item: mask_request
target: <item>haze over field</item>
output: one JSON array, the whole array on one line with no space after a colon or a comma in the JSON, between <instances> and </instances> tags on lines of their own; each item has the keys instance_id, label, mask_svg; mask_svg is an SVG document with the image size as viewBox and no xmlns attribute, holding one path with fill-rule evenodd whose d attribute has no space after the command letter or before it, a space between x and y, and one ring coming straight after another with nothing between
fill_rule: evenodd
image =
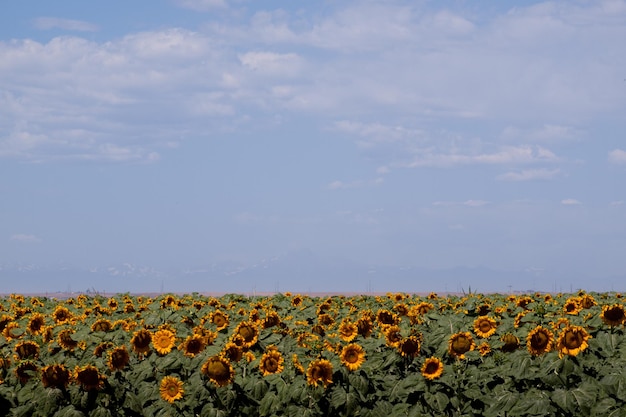
<instances>
[{"instance_id":1,"label":"haze over field","mask_svg":"<svg viewBox=\"0 0 626 417\"><path fill-rule=\"evenodd\" d=\"M421 1L265 2L214 0L37 2L4 2L0 13L0 292L66 291L278 291L453 291L568 290L626 291L626 53L626 1Z\"/></svg>"}]
</instances>

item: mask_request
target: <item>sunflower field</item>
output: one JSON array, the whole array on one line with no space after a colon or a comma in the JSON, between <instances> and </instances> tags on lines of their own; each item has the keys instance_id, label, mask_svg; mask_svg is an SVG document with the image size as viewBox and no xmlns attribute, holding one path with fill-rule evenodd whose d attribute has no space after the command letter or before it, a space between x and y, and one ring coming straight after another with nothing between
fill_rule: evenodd
<instances>
[{"instance_id":1,"label":"sunflower field","mask_svg":"<svg viewBox=\"0 0 626 417\"><path fill-rule=\"evenodd\" d=\"M621 294L579 292L575 294L516 294L418 295L391 293L384 296L338 296L316 297L289 293L258 297L229 294L217 297L197 294L145 296L122 294L113 296L81 295L65 299L12 295L0 298L0 416L293 416L626 416L626 339L623 334L626 315Z\"/></svg>"}]
</instances>

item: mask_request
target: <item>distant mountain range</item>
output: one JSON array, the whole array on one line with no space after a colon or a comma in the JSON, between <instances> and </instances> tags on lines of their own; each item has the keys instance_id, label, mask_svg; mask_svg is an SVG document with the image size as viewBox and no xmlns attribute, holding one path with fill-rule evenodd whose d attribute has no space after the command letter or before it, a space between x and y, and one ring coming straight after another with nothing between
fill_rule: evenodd
<instances>
[{"instance_id":1,"label":"distant mountain range","mask_svg":"<svg viewBox=\"0 0 626 417\"><path fill-rule=\"evenodd\" d=\"M115 265L81 268L61 264L48 266L17 264L0 264L0 293L72 293L76 292L105 293L118 292L141 293L169 292L188 293L239 293L247 295L290 291L296 293L371 293L404 292L415 293L442 292L568 292L583 288L590 291L622 291L626 276L589 279L564 277L557 274L532 269L513 271L502 271L484 267L455 267L442 269L424 268L413 266L367 265L345 260L321 257L308 250L302 250L248 264L233 262L211 263L195 267L163 269L126 263Z\"/></svg>"}]
</instances>

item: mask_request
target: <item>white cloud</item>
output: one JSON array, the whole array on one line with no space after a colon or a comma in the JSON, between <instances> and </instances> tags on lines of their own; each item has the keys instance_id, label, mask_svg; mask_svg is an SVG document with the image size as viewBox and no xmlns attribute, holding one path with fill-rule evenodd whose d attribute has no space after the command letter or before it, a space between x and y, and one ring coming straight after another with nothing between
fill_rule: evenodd
<instances>
[{"instance_id":1,"label":"white cloud","mask_svg":"<svg viewBox=\"0 0 626 417\"><path fill-rule=\"evenodd\" d=\"M218 8L223 8L227 6L227 5L225 0L175 0L175 2L181 7L203 12L209 11Z\"/></svg>"},{"instance_id":2,"label":"white cloud","mask_svg":"<svg viewBox=\"0 0 626 417\"><path fill-rule=\"evenodd\" d=\"M581 137L584 132L580 129L572 126L567 126L556 124L545 124L537 128L533 128L525 129L512 126L506 127L502 132L502 138L508 141L542 142L552 142L572 140Z\"/></svg>"},{"instance_id":3,"label":"white cloud","mask_svg":"<svg viewBox=\"0 0 626 417\"><path fill-rule=\"evenodd\" d=\"M10 237L10 240L22 243L41 243L42 241L43 240L39 237L31 234L15 234Z\"/></svg>"},{"instance_id":4,"label":"white cloud","mask_svg":"<svg viewBox=\"0 0 626 417\"><path fill-rule=\"evenodd\" d=\"M253 71L268 75L293 76L298 74L302 65L301 59L297 54L293 53L282 54L265 51L255 51L238 55L239 59L243 66Z\"/></svg>"},{"instance_id":5,"label":"white cloud","mask_svg":"<svg viewBox=\"0 0 626 417\"><path fill-rule=\"evenodd\" d=\"M372 180L366 181L361 180L357 180L349 182L346 182L338 180L333 181L327 185L327 188L331 190L344 189L359 188L377 186L383 183L384 181L383 177L379 177Z\"/></svg>"},{"instance_id":6,"label":"white cloud","mask_svg":"<svg viewBox=\"0 0 626 417\"><path fill-rule=\"evenodd\" d=\"M622 200L618 200L620 201L613 201L609 203L610 206L615 207L622 206L626 203Z\"/></svg>"},{"instance_id":7,"label":"white cloud","mask_svg":"<svg viewBox=\"0 0 626 417\"><path fill-rule=\"evenodd\" d=\"M464 202L463 201L463 205L471 207L480 207L489 204L489 202L484 200L468 200Z\"/></svg>"},{"instance_id":8,"label":"white cloud","mask_svg":"<svg viewBox=\"0 0 626 417\"><path fill-rule=\"evenodd\" d=\"M481 200L475 200L472 199L461 202L449 201L436 201L431 204L434 206L446 207L453 206L458 206L477 207L481 207L489 204L489 201Z\"/></svg>"},{"instance_id":9,"label":"white cloud","mask_svg":"<svg viewBox=\"0 0 626 417\"><path fill-rule=\"evenodd\" d=\"M626 163L626 151L625 151L621 149L615 149L611 151L610 151L608 155L608 158L609 162L617 164L622 164Z\"/></svg>"},{"instance_id":10,"label":"white cloud","mask_svg":"<svg viewBox=\"0 0 626 417\"><path fill-rule=\"evenodd\" d=\"M449 167L459 165L473 165L477 164L496 165L505 164L509 165L539 163L540 162L555 162L560 159L551 151L542 147L534 147L524 145L520 146L514 146L502 147L499 151L474 154L468 152L464 153L440 153L427 150L421 152L406 166L411 167Z\"/></svg>"},{"instance_id":11,"label":"white cloud","mask_svg":"<svg viewBox=\"0 0 626 417\"><path fill-rule=\"evenodd\" d=\"M537 169L532 169L524 170L517 172L508 172L504 174L498 176L497 179L501 180L510 181L519 181L542 180L547 180L552 179L559 175L561 172L559 168L552 169L541 168Z\"/></svg>"},{"instance_id":12,"label":"white cloud","mask_svg":"<svg viewBox=\"0 0 626 417\"><path fill-rule=\"evenodd\" d=\"M566 205L581 205L582 203L578 200L570 198L566 199L561 200L561 204Z\"/></svg>"},{"instance_id":13,"label":"white cloud","mask_svg":"<svg viewBox=\"0 0 626 417\"><path fill-rule=\"evenodd\" d=\"M40 17L33 20L35 28L43 30L56 29L61 29L71 31L94 32L99 30L97 25L84 21L50 17Z\"/></svg>"}]
</instances>

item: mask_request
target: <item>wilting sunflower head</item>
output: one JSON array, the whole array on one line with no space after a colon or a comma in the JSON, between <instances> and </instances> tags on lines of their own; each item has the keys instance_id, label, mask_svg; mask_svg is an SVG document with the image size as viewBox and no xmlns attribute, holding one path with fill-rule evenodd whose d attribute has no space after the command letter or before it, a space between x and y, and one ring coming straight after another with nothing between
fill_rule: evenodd
<instances>
[{"instance_id":1,"label":"wilting sunflower head","mask_svg":"<svg viewBox=\"0 0 626 417\"><path fill-rule=\"evenodd\" d=\"M201 369L202 373L218 386L225 386L231 383L234 377L234 371L228 359L222 356L214 356L207 359Z\"/></svg>"},{"instance_id":2,"label":"wilting sunflower head","mask_svg":"<svg viewBox=\"0 0 626 417\"><path fill-rule=\"evenodd\" d=\"M81 386L85 390L98 390L102 388L104 384L105 377L101 375L96 367L92 365L87 365L83 367L76 367L75 369L74 376L76 380Z\"/></svg>"},{"instance_id":3,"label":"wilting sunflower head","mask_svg":"<svg viewBox=\"0 0 626 417\"><path fill-rule=\"evenodd\" d=\"M323 359L316 359L309 364L307 371L307 384L317 386L321 383L326 387L332 383L333 367L330 361Z\"/></svg>"},{"instance_id":4,"label":"wilting sunflower head","mask_svg":"<svg viewBox=\"0 0 626 417\"><path fill-rule=\"evenodd\" d=\"M263 329L271 328L272 327L277 326L281 323L280 317L277 312L273 311L269 311L266 315L265 319L263 320L262 325Z\"/></svg>"},{"instance_id":5,"label":"wilting sunflower head","mask_svg":"<svg viewBox=\"0 0 626 417\"><path fill-rule=\"evenodd\" d=\"M173 331L165 329L156 331L152 336L151 339L152 344L157 352L161 355L165 355L169 353L175 345L176 339L175 333Z\"/></svg>"},{"instance_id":6,"label":"wilting sunflower head","mask_svg":"<svg viewBox=\"0 0 626 417\"><path fill-rule=\"evenodd\" d=\"M450 337L448 345L448 351L451 356L457 357L461 359L464 359L467 352L475 349L475 344L471 335L469 332L461 332L454 334Z\"/></svg>"},{"instance_id":7,"label":"wilting sunflower head","mask_svg":"<svg viewBox=\"0 0 626 417\"><path fill-rule=\"evenodd\" d=\"M39 356L40 347L36 342L32 341L25 341L17 344L14 348L18 358L22 360L27 359L37 359Z\"/></svg>"},{"instance_id":8,"label":"wilting sunflower head","mask_svg":"<svg viewBox=\"0 0 626 417\"><path fill-rule=\"evenodd\" d=\"M514 335L510 333L509 333L502 335L501 340L504 344L501 348L502 351L505 352L509 353L514 351L519 348L520 343L518 338Z\"/></svg>"},{"instance_id":9,"label":"wilting sunflower head","mask_svg":"<svg viewBox=\"0 0 626 417\"><path fill-rule=\"evenodd\" d=\"M232 342L227 342L224 346L222 353L226 357L232 362L237 362L241 360L243 356L243 350L241 346L236 343Z\"/></svg>"},{"instance_id":10,"label":"wilting sunflower head","mask_svg":"<svg viewBox=\"0 0 626 417\"><path fill-rule=\"evenodd\" d=\"M438 358L434 357L429 357L431 358L426 359L423 364L421 368L421 373L426 379L431 380L438 378L442 375L444 369L444 365L442 361Z\"/></svg>"},{"instance_id":11,"label":"wilting sunflower head","mask_svg":"<svg viewBox=\"0 0 626 417\"><path fill-rule=\"evenodd\" d=\"M345 366L351 371L354 371L360 368L360 366L364 363L365 359L365 351L359 344L353 343L344 347L341 352L340 357L341 363Z\"/></svg>"},{"instance_id":12,"label":"wilting sunflower head","mask_svg":"<svg viewBox=\"0 0 626 417\"><path fill-rule=\"evenodd\" d=\"M112 350L109 357L108 364L109 368L114 371L124 369L129 363L130 359L129 354L125 346L121 346Z\"/></svg>"},{"instance_id":13,"label":"wilting sunflower head","mask_svg":"<svg viewBox=\"0 0 626 417\"><path fill-rule=\"evenodd\" d=\"M397 348L398 352L403 356L412 358L418 356L420 352L421 346L421 342L420 337L412 335L406 338L404 338L398 343Z\"/></svg>"},{"instance_id":14,"label":"wilting sunflower head","mask_svg":"<svg viewBox=\"0 0 626 417\"><path fill-rule=\"evenodd\" d=\"M266 351L262 356L259 364L259 368L264 377L265 376L282 372L284 368L284 359L280 352L273 346L269 346Z\"/></svg>"},{"instance_id":15,"label":"wilting sunflower head","mask_svg":"<svg viewBox=\"0 0 626 417\"><path fill-rule=\"evenodd\" d=\"M58 388L66 388L69 384L71 374L69 370L65 368L64 364L52 364L54 365L49 365L42 368L41 373L42 384L47 388L49 387Z\"/></svg>"},{"instance_id":16,"label":"wilting sunflower head","mask_svg":"<svg viewBox=\"0 0 626 417\"><path fill-rule=\"evenodd\" d=\"M577 326L569 326L562 330L559 336L557 344L557 348L560 357L565 355L574 356L585 350L588 346L588 341L591 337L583 327Z\"/></svg>"},{"instance_id":17,"label":"wilting sunflower head","mask_svg":"<svg viewBox=\"0 0 626 417\"><path fill-rule=\"evenodd\" d=\"M474 331L478 337L483 338L487 338L491 336L496 332L497 324L494 319L487 316L480 316L474 320L473 327Z\"/></svg>"},{"instance_id":18,"label":"wilting sunflower head","mask_svg":"<svg viewBox=\"0 0 626 417\"><path fill-rule=\"evenodd\" d=\"M603 322L608 325L612 327L621 325L626 322L626 314L624 308L619 304L615 304L613 305L607 305L603 306L602 311L600 316Z\"/></svg>"},{"instance_id":19,"label":"wilting sunflower head","mask_svg":"<svg viewBox=\"0 0 626 417\"><path fill-rule=\"evenodd\" d=\"M171 403L182 398L184 391L183 386L183 382L177 378L173 376L166 376L161 380L159 388L160 395L162 399Z\"/></svg>"},{"instance_id":20,"label":"wilting sunflower head","mask_svg":"<svg viewBox=\"0 0 626 417\"><path fill-rule=\"evenodd\" d=\"M136 331L131 339L132 348L137 354L142 355L148 353L150 350L150 346L152 338L151 332L146 329L141 329Z\"/></svg>"},{"instance_id":21,"label":"wilting sunflower head","mask_svg":"<svg viewBox=\"0 0 626 417\"><path fill-rule=\"evenodd\" d=\"M358 334L365 338L369 337L372 334L373 330L373 324L370 318L366 317L362 317L358 319L357 324L356 322Z\"/></svg>"},{"instance_id":22,"label":"wilting sunflower head","mask_svg":"<svg viewBox=\"0 0 626 417\"><path fill-rule=\"evenodd\" d=\"M550 351L552 349L554 341L554 337L553 333L549 330L541 326L537 326L535 329L531 330L528 334L526 343L528 351L533 355L536 356L543 354Z\"/></svg>"},{"instance_id":23,"label":"wilting sunflower head","mask_svg":"<svg viewBox=\"0 0 626 417\"><path fill-rule=\"evenodd\" d=\"M70 351L74 349L78 346L78 342L72 338L72 334L74 333L74 329L63 329L59 334L57 338L58 343L62 348Z\"/></svg>"},{"instance_id":24,"label":"wilting sunflower head","mask_svg":"<svg viewBox=\"0 0 626 417\"><path fill-rule=\"evenodd\" d=\"M34 376L38 373L39 369L37 365L32 361L28 360L20 363L14 370L15 374L21 383L23 384L27 382Z\"/></svg>"},{"instance_id":25,"label":"wilting sunflower head","mask_svg":"<svg viewBox=\"0 0 626 417\"><path fill-rule=\"evenodd\" d=\"M5 337L6 338L10 340L13 339L17 339L21 338L24 334L24 330L20 328L19 323L14 321L7 323L2 332L2 333Z\"/></svg>"}]
</instances>

